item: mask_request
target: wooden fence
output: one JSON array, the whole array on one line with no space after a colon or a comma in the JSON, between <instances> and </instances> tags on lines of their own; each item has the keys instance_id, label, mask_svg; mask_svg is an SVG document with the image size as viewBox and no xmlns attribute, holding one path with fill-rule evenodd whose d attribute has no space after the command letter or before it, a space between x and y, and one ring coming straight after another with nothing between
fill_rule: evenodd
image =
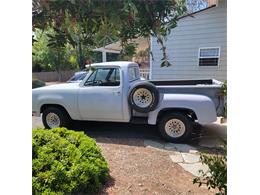
<instances>
[{"instance_id":1,"label":"wooden fence","mask_svg":"<svg viewBox=\"0 0 260 195\"><path fill-rule=\"evenodd\" d=\"M56 72L33 72L32 75L32 77L43 81L46 82L52 82L59 81L59 77L58 73ZM68 71L62 71L61 74L61 80L62 82L66 81L71 77L73 76L76 71L75 70L72 70ZM149 69L140 69L140 76L143 77L148 80L149 78Z\"/></svg>"},{"instance_id":2,"label":"wooden fence","mask_svg":"<svg viewBox=\"0 0 260 195\"><path fill-rule=\"evenodd\" d=\"M32 77L43 81L48 82L59 81L59 77L58 73L56 72L33 72L32 75ZM60 81L64 82L65 81L66 81L71 77L73 76L75 72L74 70L69 70L71 71L62 71L61 74L61 79Z\"/></svg>"}]
</instances>

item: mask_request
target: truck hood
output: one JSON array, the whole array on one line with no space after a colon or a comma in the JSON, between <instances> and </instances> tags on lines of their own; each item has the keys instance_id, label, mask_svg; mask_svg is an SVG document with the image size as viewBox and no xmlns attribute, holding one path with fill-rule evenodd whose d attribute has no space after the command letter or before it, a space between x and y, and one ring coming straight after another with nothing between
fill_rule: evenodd
<instances>
[{"instance_id":1,"label":"truck hood","mask_svg":"<svg viewBox=\"0 0 260 195\"><path fill-rule=\"evenodd\" d=\"M50 90L56 90L71 89L75 89L79 88L79 83L66 83L62 84L57 84L46 86L33 89L33 91L37 91Z\"/></svg>"}]
</instances>

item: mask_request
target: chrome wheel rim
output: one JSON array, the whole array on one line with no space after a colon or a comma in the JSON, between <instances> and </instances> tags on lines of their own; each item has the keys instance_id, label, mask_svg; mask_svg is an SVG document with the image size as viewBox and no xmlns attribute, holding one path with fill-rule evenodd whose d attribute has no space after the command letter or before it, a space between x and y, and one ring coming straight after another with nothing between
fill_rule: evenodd
<instances>
[{"instance_id":1,"label":"chrome wheel rim","mask_svg":"<svg viewBox=\"0 0 260 195\"><path fill-rule=\"evenodd\" d=\"M185 132L185 125L181 120L177 119L170 119L170 121L169 119L165 125L165 130L167 134L171 137L176 138L181 137Z\"/></svg>"},{"instance_id":2,"label":"chrome wheel rim","mask_svg":"<svg viewBox=\"0 0 260 195\"><path fill-rule=\"evenodd\" d=\"M153 97L151 92L147 89L143 88L139 88L141 89L137 89L134 93L133 96L133 100L135 104L139 107L144 108L150 106L152 102Z\"/></svg>"},{"instance_id":3,"label":"chrome wheel rim","mask_svg":"<svg viewBox=\"0 0 260 195\"><path fill-rule=\"evenodd\" d=\"M46 121L47 125L51 128L56 128L60 126L60 119L58 115L54 113L48 113L46 117Z\"/></svg>"}]
</instances>

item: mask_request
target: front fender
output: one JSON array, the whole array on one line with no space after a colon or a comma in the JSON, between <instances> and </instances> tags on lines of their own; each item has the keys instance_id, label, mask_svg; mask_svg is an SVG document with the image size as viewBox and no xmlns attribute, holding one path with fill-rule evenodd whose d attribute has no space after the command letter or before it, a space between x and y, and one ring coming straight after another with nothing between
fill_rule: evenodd
<instances>
[{"instance_id":1,"label":"front fender","mask_svg":"<svg viewBox=\"0 0 260 195\"><path fill-rule=\"evenodd\" d=\"M34 111L36 111L36 116L40 116L40 110L43 105L48 104L60 105L60 106L64 107L72 119L78 119L79 117L77 112L74 111L77 110L77 105L73 97L68 97L67 95L66 99L63 95L54 94L50 94L46 95L42 94L38 96L36 100L34 100L35 102L34 109L35 107Z\"/></svg>"},{"instance_id":2,"label":"front fender","mask_svg":"<svg viewBox=\"0 0 260 195\"><path fill-rule=\"evenodd\" d=\"M153 111L149 113L148 118L148 124L152 124L154 125L156 124L158 115L161 110L166 109L188 109L194 111L197 117L198 121L198 123L202 124L206 124L214 122L218 119L217 118L215 106L213 102L209 97L201 95L183 94L163 94L160 103L157 108Z\"/></svg>"}]
</instances>

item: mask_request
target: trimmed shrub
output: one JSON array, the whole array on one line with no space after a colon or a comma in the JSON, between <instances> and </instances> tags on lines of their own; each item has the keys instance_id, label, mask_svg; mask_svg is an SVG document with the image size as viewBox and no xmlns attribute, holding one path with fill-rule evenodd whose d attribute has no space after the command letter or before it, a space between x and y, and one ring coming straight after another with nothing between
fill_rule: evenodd
<instances>
[{"instance_id":1,"label":"trimmed shrub","mask_svg":"<svg viewBox=\"0 0 260 195\"><path fill-rule=\"evenodd\" d=\"M45 86L45 82L37 79L33 79L32 82L32 88L36 88Z\"/></svg>"},{"instance_id":2,"label":"trimmed shrub","mask_svg":"<svg viewBox=\"0 0 260 195\"><path fill-rule=\"evenodd\" d=\"M32 150L33 159L32 162L32 182L33 194L87 194L95 192L104 184L108 177L108 173L109 171L107 163L101 153L101 149L97 145L95 141L87 136L82 132L77 132L63 128L57 128L48 130L38 129L33 129Z\"/></svg>"}]
</instances>

